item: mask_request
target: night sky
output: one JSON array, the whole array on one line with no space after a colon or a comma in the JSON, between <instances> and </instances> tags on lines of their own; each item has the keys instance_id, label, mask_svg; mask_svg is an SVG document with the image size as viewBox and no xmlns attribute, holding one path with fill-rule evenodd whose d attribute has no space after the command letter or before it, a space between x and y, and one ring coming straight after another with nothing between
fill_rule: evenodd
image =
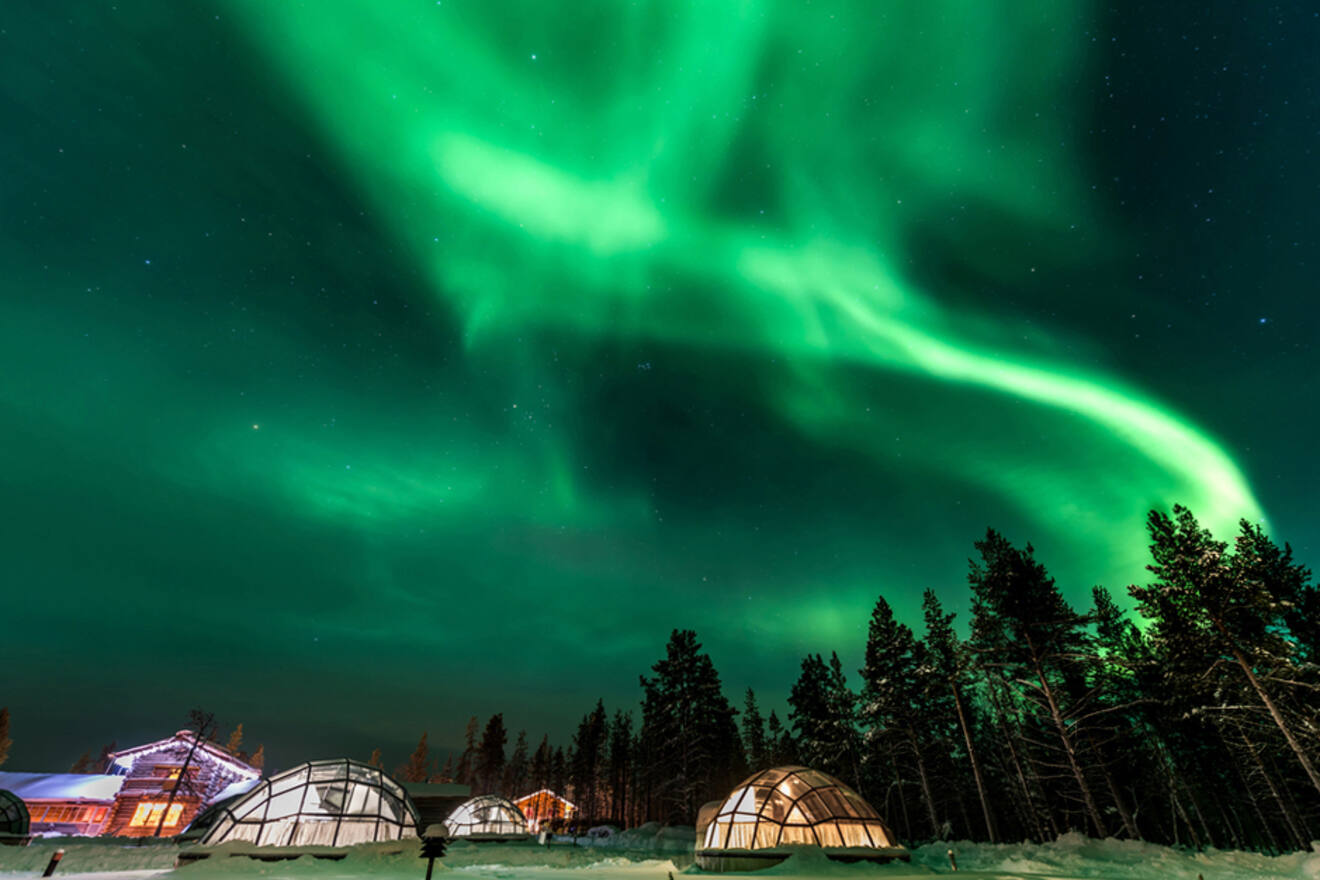
<instances>
[{"instance_id":1,"label":"night sky","mask_svg":"<svg viewBox=\"0 0 1320 880\"><path fill-rule=\"evenodd\" d=\"M563 743L593 702L636 709L638 683L675 627L696 629L735 701L749 685L780 710L803 653L837 651L855 671L877 594L916 624L921 590L933 586L966 623L966 558L988 525L1035 547L1074 603L1143 578L1145 510L1182 501L1224 537L1244 515L1319 565L1316 304L1320 217L1320 21L1310 4L1076 2L1003 0L363 0L19 3L0 9L0 559L0 702L13 713L10 770L62 770L84 751L164 737L200 705L266 748L270 767L382 747L392 768L426 729L438 746L458 745L467 717L505 711L507 726Z\"/></svg>"}]
</instances>

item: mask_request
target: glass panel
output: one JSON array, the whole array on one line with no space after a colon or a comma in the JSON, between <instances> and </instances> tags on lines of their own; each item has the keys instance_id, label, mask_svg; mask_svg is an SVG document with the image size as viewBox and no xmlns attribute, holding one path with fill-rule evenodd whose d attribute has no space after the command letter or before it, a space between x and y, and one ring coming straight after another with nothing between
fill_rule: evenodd
<instances>
[{"instance_id":1,"label":"glass panel","mask_svg":"<svg viewBox=\"0 0 1320 880\"><path fill-rule=\"evenodd\" d=\"M739 811L743 812L754 813L755 800L754 791L751 787L746 787L733 793L726 802L732 802L732 811Z\"/></svg>"},{"instance_id":2,"label":"glass panel","mask_svg":"<svg viewBox=\"0 0 1320 880\"><path fill-rule=\"evenodd\" d=\"M304 768L300 771L294 772L282 777L271 780L271 789L272 793L277 795L301 787L307 782L308 772L308 768Z\"/></svg>"},{"instance_id":3,"label":"glass panel","mask_svg":"<svg viewBox=\"0 0 1320 880\"><path fill-rule=\"evenodd\" d=\"M331 818L317 818L303 817L298 823L290 844L296 846L328 846L333 844L338 820Z\"/></svg>"},{"instance_id":4,"label":"glass panel","mask_svg":"<svg viewBox=\"0 0 1320 880\"><path fill-rule=\"evenodd\" d=\"M347 778L347 764L337 762L333 764L321 765L313 766L310 770L310 781L315 782L320 782L336 780L342 780Z\"/></svg>"},{"instance_id":5,"label":"glass panel","mask_svg":"<svg viewBox=\"0 0 1320 880\"><path fill-rule=\"evenodd\" d=\"M303 807L304 801L303 797L305 788L301 787L272 796L269 800L266 819L278 819L297 814ZM307 798L306 809L316 810L317 798L313 795Z\"/></svg>"},{"instance_id":6,"label":"glass panel","mask_svg":"<svg viewBox=\"0 0 1320 880\"><path fill-rule=\"evenodd\" d=\"M816 826L815 829L820 845L824 847L838 847L843 845L842 838L836 825L831 821Z\"/></svg>"},{"instance_id":7,"label":"glass panel","mask_svg":"<svg viewBox=\"0 0 1320 880\"><path fill-rule=\"evenodd\" d=\"M864 818L879 818L878 814L870 804L864 800L861 796L850 790L844 790L842 793L853 807L857 815Z\"/></svg>"},{"instance_id":8,"label":"glass panel","mask_svg":"<svg viewBox=\"0 0 1320 880\"><path fill-rule=\"evenodd\" d=\"M363 819L356 820L345 819L340 827L336 846L348 846L363 843L371 842L377 839L377 822ZM397 839L397 835L390 830L390 826L381 825L379 839Z\"/></svg>"},{"instance_id":9,"label":"glass panel","mask_svg":"<svg viewBox=\"0 0 1320 880\"><path fill-rule=\"evenodd\" d=\"M260 818L262 813L265 808L267 801L266 797L255 797L257 798L246 799L235 805L236 809L232 810L236 819L241 820L245 820L251 818Z\"/></svg>"},{"instance_id":10,"label":"glass panel","mask_svg":"<svg viewBox=\"0 0 1320 880\"><path fill-rule=\"evenodd\" d=\"M813 844L817 841L810 827L802 825L785 825L782 829L782 834L780 840L780 845Z\"/></svg>"},{"instance_id":11,"label":"glass panel","mask_svg":"<svg viewBox=\"0 0 1320 880\"><path fill-rule=\"evenodd\" d=\"M884 846L886 847L895 845L892 836L884 825L879 820L873 820L865 823L875 846Z\"/></svg>"},{"instance_id":12,"label":"glass panel","mask_svg":"<svg viewBox=\"0 0 1320 880\"><path fill-rule=\"evenodd\" d=\"M786 795L792 800L796 800L803 796L810 788L809 784L798 775L794 774L786 777L776 786L776 789Z\"/></svg>"},{"instance_id":13,"label":"glass panel","mask_svg":"<svg viewBox=\"0 0 1320 880\"><path fill-rule=\"evenodd\" d=\"M777 823L770 822L762 820L757 827L753 848L771 848L777 845L781 826Z\"/></svg>"},{"instance_id":14,"label":"glass panel","mask_svg":"<svg viewBox=\"0 0 1320 880\"><path fill-rule=\"evenodd\" d=\"M360 781L375 785L379 785L381 782L380 774L377 768L354 764L348 766L348 779Z\"/></svg>"},{"instance_id":15,"label":"glass panel","mask_svg":"<svg viewBox=\"0 0 1320 880\"><path fill-rule=\"evenodd\" d=\"M829 787L815 791L816 796L820 798L824 805L827 815L835 817L847 817L854 816L855 812L853 808L837 788Z\"/></svg>"},{"instance_id":16,"label":"glass panel","mask_svg":"<svg viewBox=\"0 0 1320 880\"><path fill-rule=\"evenodd\" d=\"M727 848L736 849L742 849L751 848L753 842L756 822L733 822L729 827L730 831L728 839Z\"/></svg>"},{"instance_id":17,"label":"glass panel","mask_svg":"<svg viewBox=\"0 0 1320 880\"><path fill-rule=\"evenodd\" d=\"M762 809L761 815L767 819L779 823L785 822L792 806L791 800L784 794L777 790L773 790Z\"/></svg>"},{"instance_id":18,"label":"glass panel","mask_svg":"<svg viewBox=\"0 0 1320 880\"><path fill-rule=\"evenodd\" d=\"M826 805L817 792L807 792L796 805L813 823L832 817L833 813Z\"/></svg>"},{"instance_id":19,"label":"glass panel","mask_svg":"<svg viewBox=\"0 0 1320 880\"><path fill-rule=\"evenodd\" d=\"M859 822L839 822L838 826L845 842L841 845L852 847L868 847L873 845L865 825Z\"/></svg>"},{"instance_id":20,"label":"glass panel","mask_svg":"<svg viewBox=\"0 0 1320 880\"><path fill-rule=\"evenodd\" d=\"M809 788L817 788L836 785L831 778L820 772L809 768L804 768L798 771L798 776Z\"/></svg>"}]
</instances>

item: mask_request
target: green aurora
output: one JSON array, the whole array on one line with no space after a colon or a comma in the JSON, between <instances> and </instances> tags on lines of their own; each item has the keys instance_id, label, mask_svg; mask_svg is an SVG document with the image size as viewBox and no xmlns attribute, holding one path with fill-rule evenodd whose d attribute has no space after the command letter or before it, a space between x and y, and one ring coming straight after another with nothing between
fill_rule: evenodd
<instances>
[{"instance_id":1,"label":"green aurora","mask_svg":"<svg viewBox=\"0 0 1320 880\"><path fill-rule=\"evenodd\" d=\"M649 0L233 3L192 10L84 8L78 26L32 18L8 29L11 111L40 157L14 144L2 249L10 274L0 306L1 425L14 518L4 549L29 597L0 636L18 662L47 658L14 694L16 757L45 758L157 731L200 702L269 743L281 763L379 744L398 750L426 727L435 742L455 742L468 715L506 711L510 725L558 735L599 696L626 708L673 626L697 629L729 686L782 700L803 652L838 650L853 669L877 592L911 617L927 585L961 609L966 556L987 524L1034 544L1077 603L1096 582L1116 590L1143 577L1145 511L1181 501L1218 533L1266 516L1237 449L1206 425L1212 394L1149 381L1091 325L1087 304L1139 302L1124 271L1135 224L1097 185L1090 86L1098 12L1088 3L945 0L888 3ZM165 698L148 713L117 707L104 696L130 671L151 668ZM21 725L53 687L75 697L42 715L44 746L23 741ZM71 46L57 76L48 76L54 45Z\"/></svg>"}]
</instances>

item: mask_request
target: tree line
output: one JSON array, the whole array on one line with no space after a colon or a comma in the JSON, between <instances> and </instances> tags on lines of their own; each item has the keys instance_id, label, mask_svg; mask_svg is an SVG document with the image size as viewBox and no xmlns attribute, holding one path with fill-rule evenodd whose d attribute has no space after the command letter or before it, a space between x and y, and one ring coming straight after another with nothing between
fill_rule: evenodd
<instances>
[{"instance_id":1,"label":"tree line","mask_svg":"<svg viewBox=\"0 0 1320 880\"><path fill-rule=\"evenodd\" d=\"M1105 587L1093 587L1089 609L1071 606L1030 545L1016 546L992 529L977 543L968 574L972 605L965 639L933 589L924 592L921 633L898 621L883 594L871 613L863 663L853 688L838 656L808 655L788 695L788 718L763 713L749 688L738 711L724 695L718 673L692 631L676 630L650 675L641 677L640 717L598 703L582 719L570 745L553 747L546 736L532 752L522 731L508 759L503 714L468 723L464 750L439 768L429 761L425 735L409 762L395 771L404 781L450 780L513 796L549 787L578 805L582 824L692 823L701 804L724 796L747 772L778 764L801 763L831 773L863 793L904 839L1047 840L1069 831L1174 844L1281 851L1306 847L1320 825L1320 592L1288 546L1277 546L1258 526L1243 520L1233 544L1218 540L1183 507L1148 515L1152 582L1127 588L1140 617L1129 616Z\"/></svg>"}]
</instances>

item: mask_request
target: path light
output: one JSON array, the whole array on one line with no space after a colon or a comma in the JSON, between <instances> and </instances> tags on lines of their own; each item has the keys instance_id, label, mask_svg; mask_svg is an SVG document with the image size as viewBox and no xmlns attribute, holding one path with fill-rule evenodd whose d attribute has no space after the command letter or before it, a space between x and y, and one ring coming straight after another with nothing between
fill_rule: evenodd
<instances>
[{"instance_id":1,"label":"path light","mask_svg":"<svg viewBox=\"0 0 1320 880\"><path fill-rule=\"evenodd\" d=\"M57 849L52 855L41 877L47 878L51 877L54 873L58 865L64 854L65 849Z\"/></svg>"},{"instance_id":2,"label":"path light","mask_svg":"<svg viewBox=\"0 0 1320 880\"><path fill-rule=\"evenodd\" d=\"M425 880L431 880L434 863L435 859L443 857L446 851L448 836L444 824L434 824L427 827L422 837L421 857L428 860Z\"/></svg>"}]
</instances>

